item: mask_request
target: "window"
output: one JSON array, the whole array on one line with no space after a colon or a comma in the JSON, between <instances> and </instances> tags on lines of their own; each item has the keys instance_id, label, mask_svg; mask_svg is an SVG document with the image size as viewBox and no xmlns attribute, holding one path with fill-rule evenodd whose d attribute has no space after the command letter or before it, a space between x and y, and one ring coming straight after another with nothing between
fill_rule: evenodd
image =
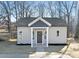
<instances>
[{"instance_id":1,"label":"window","mask_svg":"<svg viewBox=\"0 0 79 59\"><path fill-rule=\"evenodd\" d=\"M22 40L22 31L19 31L19 39Z\"/></svg>"},{"instance_id":2,"label":"window","mask_svg":"<svg viewBox=\"0 0 79 59\"><path fill-rule=\"evenodd\" d=\"M59 36L59 31L57 31L57 36Z\"/></svg>"},{"instance_id":3,"label":"window","mask_svg":"<svg viewBox=\"0 0 79 59\"><path fill-rule=\"evenodd\" d=\"M21 33L22 33L22 31L18 32Z\"/></svg>"}]
</instances>

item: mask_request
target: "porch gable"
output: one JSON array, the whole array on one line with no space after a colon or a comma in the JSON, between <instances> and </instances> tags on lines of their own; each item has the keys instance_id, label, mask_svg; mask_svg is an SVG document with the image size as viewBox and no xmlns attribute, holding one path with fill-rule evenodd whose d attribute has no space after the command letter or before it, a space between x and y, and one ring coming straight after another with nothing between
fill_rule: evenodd
<instances>
[{"instance_id":1,"label":"porch gable","mask_svg":"<svg viewBox=\"0 0 79 59\"><path fill-rule=\"evenodd\" d=\"M28 26L32 26L34 24L34 26L36 26L37 27L36 25L38 25L38 27L40 27L39 25L41 25L41 27L44 27L42 25L44 25L46 27L46 26L51 26L51 24L42 18L40 17L34 20L28 24ZM37 24L35 24L36 22ZM43 24L41 25L41 24Z\"/></svg>"},{"instance_id":2,"label":"porch gable","mask_svg":"<svg viewBox=\"0 0 79 59\"><path fill-rule=\"evenodd\" d=\"M30 26L32 27L49 27L47 24L39 20L40 21L38 21L35 23Z\"/></svg>"}]
</instances>

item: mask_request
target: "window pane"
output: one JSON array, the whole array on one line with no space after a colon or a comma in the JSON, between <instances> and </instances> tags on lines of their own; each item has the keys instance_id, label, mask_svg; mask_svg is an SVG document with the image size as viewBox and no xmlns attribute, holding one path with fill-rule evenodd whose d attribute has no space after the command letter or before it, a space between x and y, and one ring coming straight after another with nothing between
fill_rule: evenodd
<instances>
[{"instance_id":1,"label":"window pane","mask_svg":"<svg viewBox=\"0 0 79 59\"><path fill-rule=\"evenodd\" d=\"M57 31L57 36L59 36L59 31Z\"/></svg>"}]
</instances>

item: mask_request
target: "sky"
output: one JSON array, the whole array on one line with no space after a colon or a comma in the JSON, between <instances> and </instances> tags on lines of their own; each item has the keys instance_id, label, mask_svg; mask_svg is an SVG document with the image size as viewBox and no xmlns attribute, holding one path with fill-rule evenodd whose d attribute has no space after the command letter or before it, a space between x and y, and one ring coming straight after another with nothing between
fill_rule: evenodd
<instances>
[{"instance_id":1,"label":"sky","mask_svg":"<svg viewBox=\"0 0 79 59\"><path fill-rule=\"evenodd\" d=\"M79 0L0 0L1 1L79 1Z\"/></svg>"}]
</instances>

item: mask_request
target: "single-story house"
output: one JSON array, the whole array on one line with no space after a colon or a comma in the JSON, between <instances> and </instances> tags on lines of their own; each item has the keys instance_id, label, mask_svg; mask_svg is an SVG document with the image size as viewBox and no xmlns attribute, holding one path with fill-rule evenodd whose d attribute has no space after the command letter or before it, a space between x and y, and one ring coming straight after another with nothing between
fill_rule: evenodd
<instances>
[{"instance_id":1,"label":"single-story house","mask_svg":"<svg viewBox=\"0 0 79 59\"><path fill-rule=\"evenodd\" d=\"M40 17L34 18L36 17L29 17L31 18L27 17L28 18L25 17L23 18L18 19L17 24L17 44L31 44L31 47L36 47L40 45L44 47L48 47L48 44L66 44L67 38L67 25L65 21L59 18L49 18L45 17L45 18Z\"/></svg>"}]
</instances>

